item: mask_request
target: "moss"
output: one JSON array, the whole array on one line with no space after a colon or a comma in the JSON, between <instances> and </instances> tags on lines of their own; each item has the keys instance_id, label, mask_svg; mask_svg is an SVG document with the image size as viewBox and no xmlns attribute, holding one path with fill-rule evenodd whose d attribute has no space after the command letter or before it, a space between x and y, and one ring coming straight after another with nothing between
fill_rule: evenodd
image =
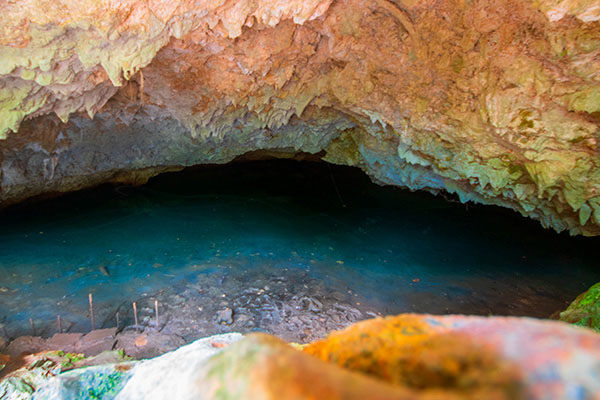
<instances>
[{"instance_id":1,"label":"moss","mask_svg":"<svg viewBox=\"0 0 600 400\"><path fill-rule=\"evenodd\" d=\"M579 136L575 138L569 140L569 143L574 144L576 144L581 142L586 139L585 138L584 136Z\"/></svg>"},{"instance_id":2,"label":"moss","mask_svg":"<svg viewBox=\"0 0 600 400\"><path fill-rule=\"evenodd\" d=\"M524 117L523 116L519 125L519 128L523 129L530 128L534 128L534 122L531 120L529 120Z\"/></svg>"},{"instance_id":3,"label":"moss","mask_svg":"<svg viewBox=\"0 0 600 400\"><path fill-rule=\"evenodd\" d=\"M600 283L597 283L590 288L585 292L579 295L569 306L566 310L560 313L560 320L580 326L588 327L600 332Z\"/></svg>"},{"instance_id":4,"label":"moss","mask_svg":"<svg viewBox=\"0 0 600 400\"><path fill-rule=\"evenodd\" d=\"M508 171L510 175L519 174L519 176L523 174L523 167L519 164L513 163L509 163L508 166Z\"/></svg>"},{"instance_id":5,"label":"moss","mask_svg":"<svg viewBox=\"0 0 600 400\"><path fill-rule=\"evenodd\" d=\"M600 87L592 87L576 92L568 96L568 109L571 111L584 112L588 113L593 114L600 111Z\"/></svg>"},{"instance_id":6,"label":"moss","mask_svg":"<svg viewBox=\"0 0 600 400\"><path fill-rule=\"evenodd\" d=\"M533 115L531 111L527 110L525 110L520 112L520 114L519 114L521 118L519 126L520 129L534 128L534 122L529 118Z\"/></svg>"}]
</instances>

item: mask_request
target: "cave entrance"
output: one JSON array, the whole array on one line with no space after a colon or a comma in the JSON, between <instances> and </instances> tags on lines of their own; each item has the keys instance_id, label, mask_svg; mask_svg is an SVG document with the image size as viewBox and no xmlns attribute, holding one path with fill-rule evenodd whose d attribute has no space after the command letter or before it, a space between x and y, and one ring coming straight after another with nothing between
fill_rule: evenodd
<instances>
[{"instance_id":1,"label":"cave entrance","mask_svg":"<svg viewBox=\"0 0 600 400\"><path fill-rule=\"evenodd\" d=\"M131 304L136 301L140 328L176 334L187 341L219 332L262 330L293 341L309 341L360 319L404 312L546 316L565 307L575 296L600 279L591 240L558 235L505 209L449 202L438 196L375 185L359 169L332 165L316 160L264 160L197 167L152 178L144 187L104 186L33 204L10 208L2 213L0 251L0 319L10 337L31 333L30 317L37 335L49 336L57 331L57 315L61 315L63 331L89 331L88 294L93 293L96 328L115 326L118 314L121 329L133 329L134 320ZM155 322L155 299L160 311L158 326Z\"/></svg>"}]
</instances>

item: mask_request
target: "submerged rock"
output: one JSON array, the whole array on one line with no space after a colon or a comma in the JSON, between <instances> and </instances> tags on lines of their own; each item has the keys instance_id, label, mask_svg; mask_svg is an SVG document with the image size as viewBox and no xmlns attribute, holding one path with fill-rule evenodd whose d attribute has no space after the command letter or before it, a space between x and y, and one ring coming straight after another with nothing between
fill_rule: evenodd
<instances>
[{"instance_id":1,"label":"submerged rock","mask_svg":"<svg viewBox=\"0 0 600 400\"><path fill-rule=\"evenodd\" d=\"M585 292L579 295L569 306L566 310L560 313L559 320L571 323L580 326L588 327L600 332L600 282L591 287Z\"/></svg>"},{"instance_id":2,"label":"submerged rock","mask_svg":"<svg viewBox=\"0 0 600 400\"><path fill-rule=\"evenodd\" d=\"M220 324L224 324L231 325L233 322L233 310L230 308L224 308L226 309L219 310L216 315L217 323Z\"/></svg>"}]
</instances>

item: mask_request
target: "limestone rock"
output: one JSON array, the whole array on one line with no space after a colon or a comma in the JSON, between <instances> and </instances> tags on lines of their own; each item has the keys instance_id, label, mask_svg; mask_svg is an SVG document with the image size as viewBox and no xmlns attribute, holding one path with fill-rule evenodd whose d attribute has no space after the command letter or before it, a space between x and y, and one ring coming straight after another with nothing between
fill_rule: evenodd
<instances>
[{"instance_id":1,"label":"limestone rock","mask_svg":"<svg viewBox=\"0 0 600 400\"><path fill-rule=\"evenodd\" d=\"M175 398L180 399L228 398L243 399L373 398L425 400L482 399L594 399L600 391L600 335L592 331L573 327L563 323L523 318L440 316L404 314L396 317L378 318L362 322L330 335L327 339L307 345L302 352L272 336L259 334L243 337L238 334L219 335L203 339L151 360L106 365L69 371L56 377L35 368L56 368L58 360L42 356L35 360L35 367L22 368L13 378L19 376L29 383L28 398L35 389L33 399L85 399L105 396L122 400ZM0 391L15 388L15 381L0 381ZM31 373L40 378L32 381Z\"/></svg>"},{"instance_id":2,"label":"limestone rock","mask_svg":"<svg viewBox=\"0 0 600 400\"><path fill-rule=\"evenodd\" d=\"M345 0L277 0L204 2L157 0L84 1L58 7L50 0L0 4L0 138L0 204L7 205L42 193L71 191L105 182L143 183L155 174L201 163L225 163L251 151L324 153L325 161L360 167L378 183L438 192L444 190L457 194L460 200L505 206L557 230L586 235L600 235L600 165L597 148L600 137L600 10L596 0L474 0L373 1Z\"/></svg>"},{"instance_id":3,"label":"limestone rock","mask_svg":"<svg viewBox=\"0 0 600 400\"><path fill-rule=\"evenodd\" d=\"M555 322L513 317L438 316L405 314L394 317L380 318L360 322L305 347L304 351L319 358L345 367L351 370L376 376L389 382L418 390L421 394L434 393L442 389L446 393L473 399L494 397L493 393L504 398L557 399L595 398L600 392L600 335Z\"/></svg>"}]
</instances>

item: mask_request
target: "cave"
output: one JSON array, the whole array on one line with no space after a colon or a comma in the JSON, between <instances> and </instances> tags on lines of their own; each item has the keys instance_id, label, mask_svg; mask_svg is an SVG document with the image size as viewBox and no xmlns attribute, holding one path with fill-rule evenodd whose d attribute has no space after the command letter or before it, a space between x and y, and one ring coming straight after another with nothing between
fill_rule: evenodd
<instances>
[{"instance_id":1,"label":"cave","mask_svg":"<svg viewBox=\"0 0 600 400\"><path fill-rule=\"evenodd\" d=\"M120 329L135 329L132 302L140 308L138 329L156 329L154 300L160 305L158 331L178 335L187 342L216 333L265 331L294 342L309 342L365 318L403 313L496 315L550 317L600 278L593 251L596 240L547 232L536 223L501 208L464 204L455 199L376 185L359 169L326 164L314 156L303 161L277 159L252 161L245 160L223 165L204 166L157 176L142 186L108 185L57 198L12 207L3 212L1 249L3 325L13 336L31 334L30 317L37 335L49 337L58 332L57 315L61 315L64 332L91 330L87 294L93 293L96 328L116 327L118 313ZM219 317L226 309L233 313L224 320Z\"/></svg>"},{"instance_id":2,"label":"cave","mask_svg":"<svg viewBox=\"0 0 600 400\"><path fill-rule=\"evenodd\" d=\"M600 390L600 272L597 265L600 228L600 9L596 0L185 0L97 0L75 1L27 0L0 3L0 399L191 399L202 398L263 399L596 399Z\"/></svg>"}]
</instances>

